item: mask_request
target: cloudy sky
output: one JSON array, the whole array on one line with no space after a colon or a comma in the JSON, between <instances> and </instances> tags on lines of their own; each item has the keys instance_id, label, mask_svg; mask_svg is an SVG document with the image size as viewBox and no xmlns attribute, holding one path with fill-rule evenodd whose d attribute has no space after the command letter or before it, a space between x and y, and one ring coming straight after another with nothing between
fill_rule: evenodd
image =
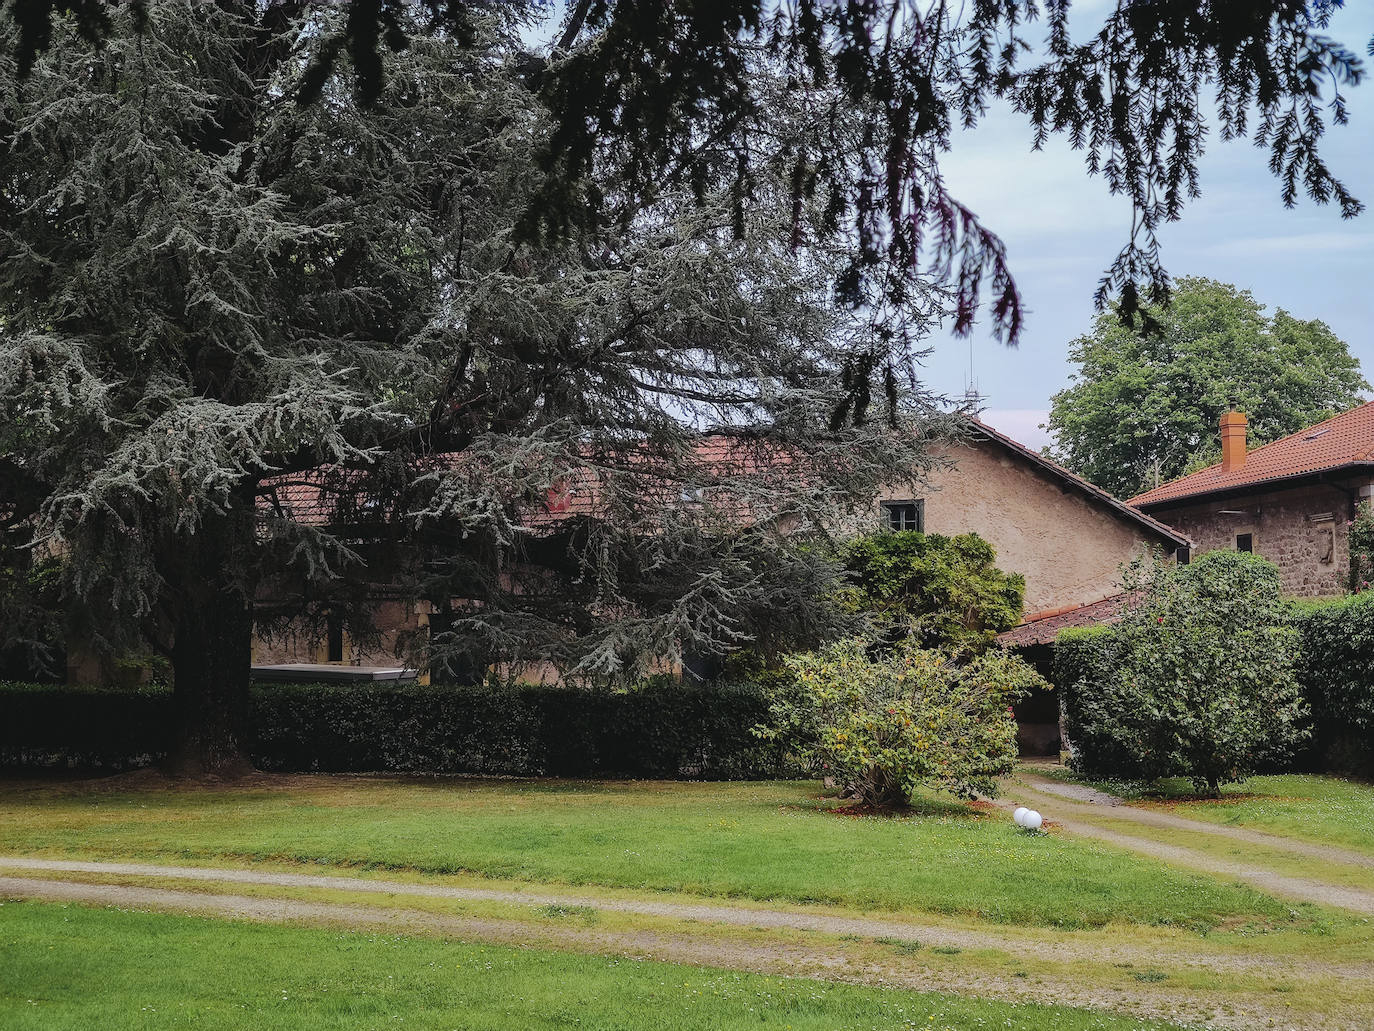
<instances>
[{"instance_id":1,"label":"cloudy sky","mask_svg":"<svg viewBox=\"0 0 1374 1031\"><path fill-rule=\"evenodd\" d=\"M1055 139L1041 152L1031 152L1029 129L1012 113L994 108L985 124L956 138L943 167L950 190L1002 236L1031 317L1019 348L1011 351L977 330L971 343L974 378L987 406L985 417L994 426L1035 447L1047 441L1036 425L1044 420L1051 395L1065 386L1071 370L1066 358L1069 341L1089 328L1095 284L1126 240L1130 223L1129 204L1108 194L1104 183L1085 174L1082 157ZM1306 202L1291 210L1282 207L1279 184L1268 172L1265 153L1248 143L1211 141L1202 166L1202 198L1189 204L1182 221L1162 232L1164 264L1172 276L1204 275L1251 290L1261 303L1327 322L1351 347L1374 382L1374 78L1373 73L1363 85L1347 91L1351 112L1350 125L1329 130L1323 150L1329 166L1370 209L1354 220L1342 221L1336 208ZM969 377L970 342L937 335L926 368L927 382L941 393L961 397ZM1363 56L1374 29L1374 2L1349 0L1328 33ZM1109 0L1074 3L1076 25L1098 25Z\"/></svg>"}]
</instances>

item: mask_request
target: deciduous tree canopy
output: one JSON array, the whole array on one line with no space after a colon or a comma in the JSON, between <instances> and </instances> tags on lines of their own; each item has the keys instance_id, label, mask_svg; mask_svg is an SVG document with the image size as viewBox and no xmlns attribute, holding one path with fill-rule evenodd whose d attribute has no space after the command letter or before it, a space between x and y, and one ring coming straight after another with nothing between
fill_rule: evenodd
<instances>
[{"instance_id":1,"label":"deciduous tree canopy","mask_svg":"<svg viewBox=\"0 0 1374 1031\"><path fill-rule=\"evenodd\" d=\"M1267 764L1284 765L1310 736L1310 710L1296 675L1300 638L1289 604L1282 599L1278 567L1256 555L1215 550L1184 566L1160 563L1128 569L1124 583L1130 599L1116 626L1062 631L1054 659L1074 768L1091 777L1153 780L1163 777L1187 777L1214 798L1222 784L1243 780Z\"/></svg>"},{"instance_id":2,"label":"deciduous tree canopy","mask_svg":"<svg viewBox=\"0 0 1374 1031\"><path fill-rule=\"evenodd\" d=\"M984 652L997 633L1014 627L1022 615L1025 581L1021 574L1004 572L995 566L995 549L975 533L951 537L907 531L866 535L847 543L841 552L851 587L845 598L870 619L869 635L886 646L911 636L922 648L938 649L963 657Z\"/></svg>"},{"instance_id":3,"label":"deciduous tree canopy","mask_svg":"<svg viewBox=\"0 0 1374 1031\"><path fill-rule=\"evenodd\" d=\"M1279 308L1271 317L1249 292L1205 278L1182 279L1169 307L1152 313L1159 331L1131 330L1110 312L1098 315L1091 333L1073 341L1068 357L1080 367L1071 386L1053 397L1048 426L1057 438L1057 459L1077 473L1123 498L1220 459L1219 418L1233 408L1248 414L1251 447L1277 439L1358 404L1360 391L1369 388L1346 344L1318 319L1302 320Z\"/></svg>"}]
</instances>

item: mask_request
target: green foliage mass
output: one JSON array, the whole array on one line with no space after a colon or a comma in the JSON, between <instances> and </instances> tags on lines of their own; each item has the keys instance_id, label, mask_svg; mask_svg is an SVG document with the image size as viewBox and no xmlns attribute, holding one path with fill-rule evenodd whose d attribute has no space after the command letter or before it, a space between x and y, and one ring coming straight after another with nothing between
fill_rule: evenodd
<instances>
[{"instance_id":1,"label":"green foliage mass","mask_svg":"<svg viewBox=\"0 0 1374 1031\"><path fill-rule=\"evenodd\" d=\"M1251 138L1266 154L1286 206L1304 194L1317 204L1335 203L1347 219L1363 209L1321 155L1326 126L1347 121L1345 91L1365 77L1359 54L1326 33L1343 0L1086 4L1072 0L1002 0L914 5L895 0L716 0L687 9L653 0L584 0L522 4L509 0L342 0L328 5L299 0L218 0L218 9L264 13L263 24L307 22L313 9L334 8L339 17L329 25L310 24L302 76L281 89L291 100L328 102L333 72L352 84L354 97L373 109L410 100L384 87L427 27L470 46L483 19L498 11L525 22L523 35L548 42L510 54L509 63L539 89L552 114L543 185L520 219L525 234L556 233L605 217L609 195L589 172L611 155L626 156L623 192L653 194L688 189L699 199L723 176L737 228L766 200L762 182L776 176L796 203L822 201L826 218L805 233L794 223L793 245L810 235L849 250L849 264L835 282L846 302L905 309L913 280L934 274L953 297L955 332L970 333L986 288L993 333L1018 337L1023 311L1002 241L949 193L940 165L962 128L972 128L998 99L1026 119L1038 145L1060 133L1113 193L1133 205L1129 239L1097 290L1098 304L1115 291L1127 316L1136 314L1143 289L1152 302L1168 292L1156 233L1200 193L1200 162L1208 139ZM98 0L12 0L14 28L0 37L0 58L15 63L21 84L68 23L93 50L117 31L109 9L127 7L156 34L155 3L108 4ZM779 134L769 118L780 100L805 105L805 134ZM271 47L262 34L244 49L255 56ZM68 73L77 82L86 69L78 63Z\"/></svg>"},{"instance_id":2,"label":"green foliage mass","mask_svg":"<svg viewBox=\"0 0 1374 1031\"><path fill-rule=\"evenodd\" d=\"M1374 729L1374 592L1366 591L1352 597L1309 608L1298 619L1302 643L1302 657L1299 673L1310 700L1321 745L1336 749L1326 757L1336 765L1374 766L1374 750L1370 744Z\"/></svg>"},{"instance_id":3,"label":"green foliage mass","mask_svg":"<svg viewBox=\"0 0 1374 1031\"><path fill-rule=\"evenodd\" d=\"M906 642L876 654L868 641L849 639L815 652L790 656L786 662L793 684L777 694L771 707L772 724L761 736L800 743L799 756L808 767L843 784L866 804L878 807L905 806L919 785L933 785L962 797L996 793L996 778L1010 773L1016 754L1016 724L1010 706L1031 689L1049 687L1022 658L997 650L960 665L944 654Z\"/></svg>"},{"instance_id":4,"label":"green foliage mass","mask_svg":"<svg viewBox=\"0 0 1374 1031\"><path fill-rule=\"evenodd\" d=\"M1364 501L1358 506L1355 517L1350 524L1348 532L1349 567L1349 591L1353 594L1368 590L1374 580L1374 505Z\"/></svg>"},{"instance_id":5,"label":"green foliage mass","mask_svg":"<svg viewBox=\"0 0 1374 1031\"><path fill-rule=\"evenodd\" d=\"M1280 592L1279 570L1271 563L1251 554L1220 551L1205 554L1186 567L1158 564L1147 571L1137 568L1126 585L1137 594L1114 627L1063 631L1056 643L1055 682L1060 687L1075 769L1089 776L1152 780L1169 776L1188 776L1198 789L1215 795L1222 783L1240 780L1264 764L1287 759L1309 737L1308 712L1297 677L1299 634Z\"/></svg>"},{"instance_id":6,"label":"green foliage mass","mask_svg":"<svg viewBox=\"0 0 1374 1031\"><path fill-rule=\"evenodd\" d=\"M996 553L989 543L974 533L953 536L907 531L864 535L843 546L841 557L852 588L845 594L849 607L868 616L875 639L889 644L909 635L923 647L965 654L982 653L996 634L1017 624L1023 611L1024 576L1002 571L995 566Z\"/></svg>"},{"instance_id":7,"label":"green foliage mass","mask_svg":"<svg viewBox=\"0 0 1374 1031\"><path fill-rule=\"evenodd\" d=\"M709 779L770 777L789 771L779 746L749 732L767 713L767 698L756 685L731 683L679 684L665 679L650 680L632 691L607 691L560 685L429 686L399 683L258 685L251 691L248 723L251 759L260 769L285 772L377 772L519 776L614 776ZM170 690L156 685L117 690L0 683L0 767L126 769L162 758L174 714Z\"/></svg>"},{"instance_id":8,"label":"green foliage mass","mask_svg":"<svg viewBox=\"0 0 1374 1031\"><path fill-rule=\"evenodd\" d=\"M1091 332L1072 342L1068 358L1079 367L1070 386L1053 397L1048 426L1056 438L1054 457L1070 469L1120 497L1128 497L1220 459L1219 417L1232 408L1248 414L1250 446L1269 442L1355 406L1369 386L1347 344L1319 319L1302 320L1279 308L1271 317L1249 292L1205 278L1181 278L1168 307L1150 311L1159 332L1126 326L1112 311L1097 316Z\"/></svg>"},{"instance_id":9,"label":"green foliage mass","mask_svg":"<svg viewBox=\"0 0 1374 1031\"><path fill-rule=\"evenodd\" d=\"M909 281L900 310L860 311L834 305L832 286L846 255L821 243L824 199L796 197L780 167L754 180L747 214L729 188L734 161L646 192L627 188L636 153L607 144L575 187L601 198L597 217L541 242L521 237L517 224L545 182L552 116L519 55L537 3L494 4L474 11L465 34L449 33L413 4L387 5L411 43L393 56L375 105L360 104L347 79L367 73L342 52L313 104L295 103L314 61L346 27L339 5L153 0L104 6L102 45L93 51L76 23L60 17L25 75L10 56L19 27L12 4L0 8L0 494L22 540L61 540L65 601L82 610L87 642L109 652L157 649L171 658L182 717L178 769L241 766L253 625L278 629L303 611L363 610L375 587L448 613L451 652L547 662L574 676L633 679L649 660L692 648L714 653L823 622L835 572L785 529L802 521L827 533L881 484L919 474L937 418L913 371L917 342L945 302ZM749 61L756 83L777 95L759 110L758 139L803 139L817 127L765 62ZM577 496L576 513L548 519L555 491ZM297 505L301 485L319 489L318 505Z\"/></svg>"}]
</instances>

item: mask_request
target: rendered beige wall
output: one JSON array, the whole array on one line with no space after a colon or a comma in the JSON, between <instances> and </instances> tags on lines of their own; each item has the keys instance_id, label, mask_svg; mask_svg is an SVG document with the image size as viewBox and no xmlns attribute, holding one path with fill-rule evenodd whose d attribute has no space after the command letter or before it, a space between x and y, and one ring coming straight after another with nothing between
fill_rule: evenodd
<instances>
[{"instance_id":1,"label":"rendered beige wall","mask_svg":"<svg viewBox=\"0 0 1374 1031\"><path fill-rule=\"evenodd\" d=\"M382 600L376 606L373 624L380 634L380 640L366 647L344 633L344 658L340 665L395 666L401 657L400 636L427 624L427 617L417 613L415 606L396 600ZM324 635L319 629L297 623L285 631L270 637L255 634L252 647L252 661L256 664L320 663L327 662L327 645Z\"/></svg>"},{"instance_id":2,"label":"rendered beige wall","mask_svg":"<svg viewBox=\"0 0 1374 1031\"><path fill-rule=\"evenodd\" d=\"M1119 591L1119 567L1152 546L1166 548L1162 539L1152 540L1148 529L1071 489L1067 489L1025 459L996 444L982 441L950 448L946 454L955 467L930 473L928 487L895 487L879 500L925 499L925 531L949 535L976 532L996 548L998 568L1026 577L1025 613L1097 601ZM874 510L873 528L884 526L881 507Z\"/></svg>"}]
</instances>

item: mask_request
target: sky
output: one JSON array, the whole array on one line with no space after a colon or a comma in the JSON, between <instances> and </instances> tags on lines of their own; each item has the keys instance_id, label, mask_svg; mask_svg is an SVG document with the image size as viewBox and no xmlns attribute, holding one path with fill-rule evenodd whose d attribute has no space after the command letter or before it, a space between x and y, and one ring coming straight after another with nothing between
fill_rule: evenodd
<instances>
[{"instance_id":1,"label":"sky","mask_svg":"<svg viewBox=\"0 0 1374 1031\"><path fill-rule=\"evenodd\" d=\"M986 422L1037 449L1050 439L1037 425L1045 421L1052 394L1067 386L1072 369L1066 357L1069 343L1091 327L1095 285L1126 241L1130 224L1130 204L1109 194L1104 181L1087 175L1081 154L1054 138L1041 152L1032 152L1030 128L1006 108L994 108L981 126L957 136L942 165L948 188L1006 242L1010 264L1030 313L1019 347L1009 350L980 326L969 341L939 333L928 342L935 349L925 363L925 382L939 393L961 398L969 381L970 357L976 389L984 396ZM1348 91L1350 124L1328 129L1322 152L1329 167L1369 208L1354 220L1341 220L1338 208L1303 201L1294 209L1283 208L1279 184L1268 171L1266 153L1243 141L1226 144L1213 137L1200 164L1202 197L1188 205L1181 220L1161 232L1163 264L1171 276L1202 275L1250 290L1260 303L1328 323L1361 361L1367 378L1374 382L1374 65L1366 55L1367 81ZM1337 14L1328 33L1362 56L1374 31L1374 1L1348 0L1347 9ZM1096 28L1110 0L1080 0L1074 4L1075 24Z\"/></svg>"}]
</instances>

